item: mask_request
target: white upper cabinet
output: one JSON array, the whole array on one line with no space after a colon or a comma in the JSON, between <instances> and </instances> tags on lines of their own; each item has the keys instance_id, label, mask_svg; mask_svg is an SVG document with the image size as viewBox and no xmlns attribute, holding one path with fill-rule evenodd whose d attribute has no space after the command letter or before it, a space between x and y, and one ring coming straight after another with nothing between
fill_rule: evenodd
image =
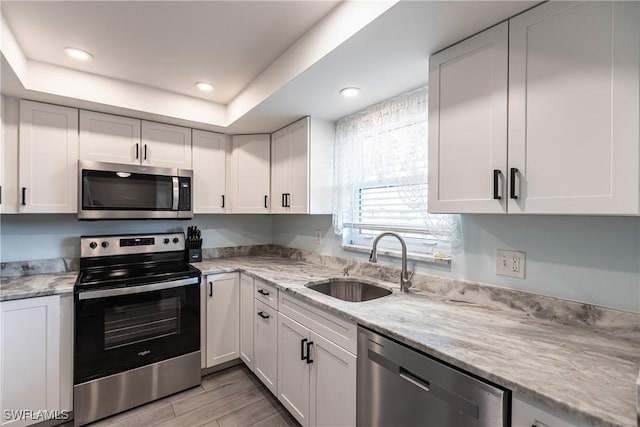
<instances>
[{"instance_id":1,"label":"white upper cabinet","mask_svg":"<svg viewBox=\"0 0 640 427\"><path fill-rule=\"evenodd\" d=\"M507 161L507 89L508 57L508 24L505 22L439 53L430 58L429 89L429 212L442 213L450 212L501 213L506 211L506 200L504 196Z\"/></svg>"},{"instance_id":2,"label":"white upper cabinet","mask_svg":"<svg viewBox=\"0 0 640 427\"><path fill-rule=\"evenodd\" d=\"M335 125L331 122L317 120L305 117L272 134L271 169L271 196L272 200L271 213L300 213L323 214L331 213L331 208L333 173L333 147L335 131Z\"/></svg>"},{"instance_id":3,"label":"white upper cabinet","mask_svg":"<svg viewBox=\"0 0 640 427\"><path fill-rule=\"evenodd\" d=\"M161 167L187 169L192 169L191 136L191 129L177 126L153 122L142 121L142 138L141 155L142 165Z\"/></svg>"},{"instance_id":4,"label":"white upper cabinet","mask_svg":"<svg viewBox=\"0 0 640 427\"><path fill-rule=\"evenodd\" d=\"M141 164L141 120L95 112L80 110L80 159L126 164Z\"/></svg>"},{"instance_id":5,"label":"white upper cabinet","mask_svg":"<svg viewBox=\"0 0 640 427\"><path fill-rule=\"evenodd\" d=\"M583 214L637 214L639 207L639 150L640 2L602 2L564 3L549 2L510 20L509 55L509 167L517 169L513 194L517 198L509 198L509 213Z\"/></svg>"},{"instance_id":6,"label":"white upper cabinet","mask_svg":"<svg viewBox=\"0 0 640 427\"><path fill-rule=\"evenodd\" d=\"M0 213L18 213L18 139L19 117L19 101L15 98L2 96L0 109L1 113L0 141Z\"/></svg>"},{"instance_id":7,"label":"white upper cabinet","mask_svg":"<svg viewBox=\"0 0 640 427\"><path fill-rule=\"evenodd\" d=\"M20 212L29 213L77 213L77 197L78 129L78 110L70 108L21 100L20 105L19 150L19 184Z\"/></svg>"},{"instance_id":8,"label":"white upper cabinet","mask_svg":"<svg viewBox=\"0 0 640 427\"><path fill-rule=\"evenodd\" d=\"M265 134L259 135L235 135L232 139L232 149L228 180L230 184L229 199L231 213L268 213L271 202L269 198L270 190L270 136Z\"/></svg>"},{"instance_id":9,"label":"white upper cabinet","mask_svg":"<svg viewBox=\"0 0 640 427\"><path fill-rule=\"evenodd\" d=\"M213 213L224 213L227 209L227 198L225 193L226 177L226 155L227 151L226 136L222 134L197 130L193 130L192 135L193 188L194 214Z\"/></svg>"},{"instance_id":10,"label":"white upper cabinet","mask_svg":"<svg viewBox=\"0 0 640 427\"><path fill-rule=\"evenodd\" d=\"M309 148L309 118L307 117L284 128L272 135L271 154L271 192L272 200L271 213L308 213L309 169Z\"/></svg>"},{"instance_id":11,"label":"white upper cabinet","mask_svg":"<svg viewBox=\"0 0 640 427\"><path fill-rule=\"evenodd\" d=\"M429 211L436 213L491 213L630 215L640 213L640 24L640 2L549 2L529 10L505 23L477 35L433 56L430 64L429 166ZM508 81L508 112L505 108L505 89ZM507 31L509 55L505 55ZM506 73L505 58L508 58L508 77Z\"/></svg>"}]
</instances>

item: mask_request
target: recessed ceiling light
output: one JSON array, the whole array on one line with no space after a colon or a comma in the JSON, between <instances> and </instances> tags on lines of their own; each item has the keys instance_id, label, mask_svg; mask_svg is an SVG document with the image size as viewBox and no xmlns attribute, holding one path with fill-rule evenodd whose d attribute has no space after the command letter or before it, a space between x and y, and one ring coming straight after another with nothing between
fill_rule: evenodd
<instances>
[{"instance_id":1,"label":"recessed ceiling light","mask_svg":"<svg viewBox=\"0 0 640 427\"><path fill-rule=\"evenodd\" d=\"M211 83L205 82L198 82L194 85L200 90L208 92L213 90L214 88L214 87Z\"/></svg>"},{"instance_id":2,"label":"recessed ceiling light","mask_svg":"<svg viewBox=\"0 0 640 427\"><path fill-rule=\"evenodd\" d=\"M85 61L91 60L93 57L91 54L85 51L75 48L68 47L64 49L67 54L68 55L73 58L78 60Z\"/></svg>"},{"instance_id":3,"label":"recessed ceiling light","mask_svg":"<svg viewBox=\"0 0 640 427\"><path fill-rule=\"evenodd\" d=\"M345 97L353 97L358 96L361 90L360 88L354 87L348 87L341 90L340 89L340 94L344 96Z\"/></svg>"}]
</instances>

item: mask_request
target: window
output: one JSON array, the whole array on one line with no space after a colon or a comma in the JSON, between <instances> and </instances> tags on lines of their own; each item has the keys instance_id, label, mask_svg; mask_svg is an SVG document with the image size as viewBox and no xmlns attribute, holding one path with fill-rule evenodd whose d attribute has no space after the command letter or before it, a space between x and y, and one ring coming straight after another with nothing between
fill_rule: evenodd
<instances>
[{"instance_id":1,"label":"window","mask_svg":"<svg viewBox=\"0 0 640 427\"><path fill-rule=\"evenodd\" d=\"M431 215L427 213L427 88L421 88L373 106L366 110L344 118L338 121L336 131L335 159L334 230L343 237L343 246L354 249L370 249L374 238L383 231L396 231L405 238L410 253L420 256L448 257L451 253L452 231L456 223L455 217L450 215ZM392 251L401 250L397 239L382 239L378 248Z\"/></svg>"}]
</instances>

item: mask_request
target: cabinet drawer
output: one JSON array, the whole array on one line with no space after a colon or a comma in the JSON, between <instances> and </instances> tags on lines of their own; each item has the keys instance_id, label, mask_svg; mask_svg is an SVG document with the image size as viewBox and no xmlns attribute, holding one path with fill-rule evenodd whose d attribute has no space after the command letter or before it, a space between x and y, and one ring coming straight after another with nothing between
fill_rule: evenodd
<instances>
[{"instance_id":1,"label":"cabinet drawer","mask_svg":"<svg viewBox=\"0 0 640 427\"><path fill-rule=\"evenodd\" d=\"M331 314L321 309L314 307L302 302L291 296L281 293L279 297L279 311L284 314L332 342L355 355L357 352L357 327L356 323L345 320Z\"/></svg>"},{"instance_id":2,"label":"cabinet drawer","mask_svg":"<svg viewBox=\"0 0 640 427\"><path fill-rule=\"evenodd\" d=\"M262 302L272 308L278 311L278 289L274 286L266 283L258 279L255 279L255 285L254 287L255 291L254 295L257 300Z\"/></svg>"}]
</instances>

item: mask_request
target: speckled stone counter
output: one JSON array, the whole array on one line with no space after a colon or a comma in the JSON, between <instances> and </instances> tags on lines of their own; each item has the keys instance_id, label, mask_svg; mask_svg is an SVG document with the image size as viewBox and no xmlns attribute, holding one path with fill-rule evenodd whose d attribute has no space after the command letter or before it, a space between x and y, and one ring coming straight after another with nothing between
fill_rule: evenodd
<instances>
[{"instance_id":1,"label":"speckled stone counter","mask_svg":"<svg viewBox=\"0 0 640 427\"><path fill-rule=\"evenodd\" d=\"M58 273L54 274L43 274L13 277L0 277L0 301L27 298L50 295L72 293L77 276L77 273Z\"/></svg>"},{"instance_id":2,"label":"speckled stone counter","mask_svg":"<svg viewBox=\"0 0 640 427\"><path fill-rule=\"evenodd\" d=\"M205 274L240 271L270 283L306 302L373 329L420 350L592 425L617 426L637 426L640 390L640 317L634 314L605 310L592 306L496 288L426 276L415 275L414 280L417 288L406 294L400 292L397 285L398 270L374 265L358 265L349 261L293 252L286 248L265 248L273 256L259 256L252 250L244 256L208 260L194 265ZM394 290L390 296L362 303L351 303L335 299L307 288L305 284L343 275L344 267L349 267L351 275L379 283ZM1 279L0 300L14 299L72 292L77 273L45 274Z\"/></svg>"},{"instance_id":3,"label":"speckled stone counter","mask_svg":"<svg viewBox=\"0 0 640 427\"><path fill-rule=\"evenodd\" d=\"M299 261L265 257L241 257L205 261L195 265L205 274L235 271L241 271L275 285L281 290L312 304L373 329L424 352L524 395L590 424L610 426L635 426L637 422L637 380L640 367L640 341L636 335L622 336L586 327L582 328L534 318L521 312L442 298L423 291L413 291L408 294L401 293L395 283L383 282L385 286L394 288L393 294L387 297L360 303L343 302L307 288L304 284L342 275L342 269Z\"/></svg>"}]
</instances>

